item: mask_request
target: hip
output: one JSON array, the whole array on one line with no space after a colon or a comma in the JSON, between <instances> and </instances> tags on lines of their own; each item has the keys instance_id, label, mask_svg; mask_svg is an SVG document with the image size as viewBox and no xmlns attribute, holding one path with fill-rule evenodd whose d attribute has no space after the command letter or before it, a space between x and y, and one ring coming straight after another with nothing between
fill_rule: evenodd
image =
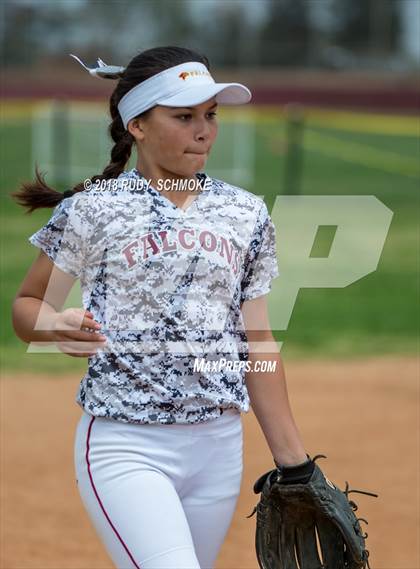
<instances>
[{"instance_id":1,"label":"hip","mask_svg":"<svg viewBox=\"0 0 420 569\"><path fill-rule=\"evenodd\" d=\"M158 470L180 485L200 473L203 478L208 476L213 480L232 478L237 480L243 469L243 432L241 414L235 409L226 409L218 418L196 424L143 424L125 423L105 418L93 416L84 411L77 426L74 446L76 470L79 474L86 471L88 466L103 476L105 481L134 472L149 470Z\"/></svg>"}]
</instances>

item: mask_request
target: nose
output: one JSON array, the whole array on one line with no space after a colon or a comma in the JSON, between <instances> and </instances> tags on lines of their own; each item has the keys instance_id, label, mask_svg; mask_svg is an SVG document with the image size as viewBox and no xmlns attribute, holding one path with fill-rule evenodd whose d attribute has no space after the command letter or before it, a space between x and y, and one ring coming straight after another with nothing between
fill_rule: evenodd
<instances>
[{"instance_id":1,"label":"nose","mask_svg":"<svg viewBox=\"0 0 420 569\"><path fill-rule=\"evenodd\" d=\"M210 135L210 128L211 128L208 122L205 118L202 118L197 120L195 134L195 140L199 141L203 141L208 140L208 139Z\"/></svg>"}]
</instances>

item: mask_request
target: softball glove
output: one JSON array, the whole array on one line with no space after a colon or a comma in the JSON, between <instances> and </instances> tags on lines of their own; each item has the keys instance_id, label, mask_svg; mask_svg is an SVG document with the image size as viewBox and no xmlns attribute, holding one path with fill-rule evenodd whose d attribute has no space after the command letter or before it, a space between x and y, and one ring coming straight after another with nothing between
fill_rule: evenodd
<instances>
[{"instance_id":1,"label":"softball glove","mask_svg":"<svg viewBox=\"0 0 420 569\"><path fill-rule=\"evenodd\" d=\"M248 518L257 513L255 543L258 562L261 569L360 569L371 568L368 561L369 551L364 547L367 533L363 534L359 521L368 522L363 518L356 518L354 513L358 508L357 504L347 497L352 491L378 497L374 493L357 490L349 490L348 481L343 492L325 476L315 461L324 455L316 455L312 460L308 454L308 460L300 465L294 466L280 466L275 462L277 468L262 475L254 484L254 493L261 493L260 500Z\"/></svg>"}]
</instances>

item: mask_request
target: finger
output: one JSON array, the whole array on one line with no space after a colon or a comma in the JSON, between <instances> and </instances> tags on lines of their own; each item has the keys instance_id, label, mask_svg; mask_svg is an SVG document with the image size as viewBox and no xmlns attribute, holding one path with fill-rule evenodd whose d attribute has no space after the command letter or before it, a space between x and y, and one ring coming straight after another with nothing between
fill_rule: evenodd
<instances>
[{"instance_id":1,"label":"finger","mask_svg":"<svg viewBox=\"0 0 420 569\"><path fill-rule=\"evenodd\" d=\"M79 353L63 352L64 354L69 356L72 357L91 357L96 355L96 353L94 352Z\"/></svg>"},{"instance_id":2,"label":"finger","mask_svg":"<svg viewBox=\"0 0 420 569\"><path fill-rule=\"evenodd\" d=\"M101 324L94 320L94 316L92 312L81 309L76 308L70 310L63 315L63 320L64 324L62 328L63 329L81 330L85 329L90 330L97 330L101 328Z\"/></svg>"},{"instance_id":3,"label":"finger","mask_svg":"<svg viewBox=\"0 0 420 569\"><path fill-rule=\"evenodd\" d=\"M77 357L82 357L91 356L96 354L100 346L95 346L88 342L59 342L58 348L64 353Z\"/></svg>"},{"instance_id":4,"label":"finger","mask_svg":"<svg viewBox=\"0 0 420 569\"><path fill-rule=\"evenodd\" d=\"M81 329L87 331L91 330L93 331L98 330L101 328L101 324L96 321L92 318L84 318L81 324Z\"/></svg>"},{"instance_id":5,"label":"finger","mask_svg":"<svg viewBox=\"0 0 420 569\"><path fill-rule=\"evenodd\" d=\"M89 318L85 318L84 311L79 309L68 309L61 314L57 321L56 326L57 330L80 330L83 324L84 320L88 323L93 321Z\"/></svg>"},{"instance_id":6,"label":"finger","mask_svg":"<svg viewBox=\"0 0 420 569\"><path fill-rule=\"evenodd\" d=\"M94 334L85 332L73 332L70 334L63 333L57 340L62 344L67 344L78 350L91 349L98 349L104 346L107 341L106 337L98 334Z\"/></svg>"},{"instance_id":7,"label":"finger","mask_svg":"<svg viewBox=\"0 0 420 569\"><path fill-rule=\"evenodd\" d=\"M84 318L83 322L84 324L85 320L89 323L97 324L99 323L94 320L94 315L92 312L88 311L87 310L84 314Z\"/></svg>"},{"instance_id":8,"label":"finger","mask_svg":"<svg viewBox=\"0 0 420 569\"><path fill-rule=\"evenodd\" d=\"M80 326L80 329L85 330L83 329L87 329L88 332L91 329L98 330L101 328L101 324L98 322L94 320L94 316L92 312L87 310L84 312L85 315Z\"/></svg>"},{"instance_id":9,"label":"finger","mask_svg":"<svg viewBox=\"0 0 420 569\"><path fill-rule=\"evenodd\" d=\"M80 357L78 358L85 357L92 357L96 355L96 353L87 352L85 353L74 353L64 352L65 354L71 357Z\"/></svg>"},{"instance_id":10,"label":"finger","mask_svg":"<svg viewBox=\"0 0 420 569\"><path fill-rule=\"evenodd\" d=\"M65 343L62 343L56 347L64 354L73 357L86 357L90 356L95 355L93 352L85 351L87 352L79 351L75 351Z\"/></svg>"},{"instance_id":11,"label":"finger","mask_svg":"<svg viewBox=\"0 0 420 569\"><path fill-rule=\"evenodd\" d=\"M78 342L91 342L98 343L107 341L107 337L97 331L92 330L88 331L82 330L63 330L59 333L58 340Z\"/></svg>"}]
</instances>

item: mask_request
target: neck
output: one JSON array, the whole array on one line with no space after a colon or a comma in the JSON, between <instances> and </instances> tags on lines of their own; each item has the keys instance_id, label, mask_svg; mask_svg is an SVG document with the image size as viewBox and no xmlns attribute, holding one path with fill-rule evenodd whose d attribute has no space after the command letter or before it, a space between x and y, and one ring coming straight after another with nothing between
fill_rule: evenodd
<instances>
[{"instance_id":1,"label":"neck","mask_svg":"<svg viewBox=\"0 0 420 569\"><path fill-rule=\"evenodd\" d=\"M166 195L177 195L181 200L185 198L185 194L192 195L200 192L200 185L195 174L190 176L185 176L174 173L155 167L149 167L145 164L141 165L138 161L136 167L137 171L148 181L150 181L150 185L155 189L159 191L164 191ZM175 182L183 180L194 180L197 189L184 192L177 190ZM170 189L162 190L163 184L167 179L168 181L165 187Z\"/></svg>"}]
</instances>

